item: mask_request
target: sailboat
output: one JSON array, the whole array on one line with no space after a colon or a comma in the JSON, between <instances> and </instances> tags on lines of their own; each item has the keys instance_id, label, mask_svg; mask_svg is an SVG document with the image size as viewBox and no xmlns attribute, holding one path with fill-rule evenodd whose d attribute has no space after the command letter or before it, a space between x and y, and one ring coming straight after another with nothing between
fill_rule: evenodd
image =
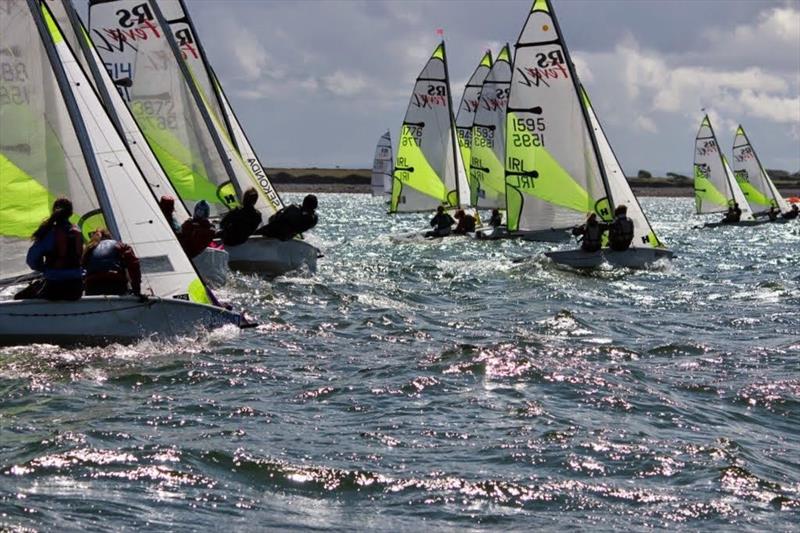
<instances>
[{"instance_id":1,"label":"sailboat","mask_svg":"<svg viewBox=\"0 0 800 533\"><path fill-rule=\"evenodd\" d=\"M492 58L491 51L487 50L465 86L456 117L456 129L459 147L461 151L462 160L464 163L466 176L470 178L470 169L472 138L472 128L476 112L479 105L481 89L484 81L492 66ZM477 202L476 192L478 187L470 181L469 185L470 193L470 205L476 206Z\"/></svg>"},{"instance_id":2,"label":"sailboat","mask_svg":"<svg viewBox=\"0 0 800 533\"><path fill-rule=\"evenodd\" d=\"M742 211L740 222L734 223L719 222L705 223L704 227L714 227L725 224L742 225L751 225L759 223L755 218L743 192L739 186L727 161L720 149L708 115L705 115L697 134L696 139L694 158L694 185L696 214L705 214L725 212L736 203Z\"/></svg>"},{"instance_id":3,"label":"sailboat","mask_svg":"<svg viewBox=\"0 0 800 533\"><path fill-rule=\"evenodd\" d=\"M391 138L390 133L388 130L380 137L376 147L371 176L371 189L373 197L378 196L384 197L388 200L391 194L392 168L393 160Z\"/></svg>"},{"instance_id":4,"label":"sailboat","mask_svg":"<svg viewBox=\"0 0 800 533\"><path fill-rule=\"evenodd\" d=\"M470 180L473 204L479 208L505 208L505 130L506 110L511 80L511 63L509 46L507 43L500 52L482 86L479 98L479 103L472 128L471 145Z\"/></svg>"},{"instance_id":5,"label":"sailboat","mask_svg":"<svg viewBox=\"0 0 800 533\"><path fill-rule=\"evenodd\" d=\"M74 301L21 300L0 302L0 345L36 342L96 344L117 341L128 342L151 336L164 337L192 334L199 327L215 327L227 324L246 326L248 321L241 315L211 304L217 302L184 253L161 211L139 168L46 5L36 0L5 0L0 21L0 51L14 71L26 74L2 79L3 92L15 97L0 99L0 209L1 279L18 279L28 273L24 260L31 233L48 214L54 197L69 196L75 208L74 220L85 236L96 227L107 227L115 239L131 244L140 259L143 293L150 295L147 299L131 296L90 296Z\"/></svg>"},{"instance_id":6,"label":"sailboat","mask_svg":"<svg viewBox=\"0 0 800 533\"><path fill-rule=\"evenodd\" d=\"M754 212L761 209L762 215L766 215L771 207L783 214L789 213L791 209L788 203L779 192L761 164L759 159L742 126L738 125L733 145L733 173L749 204ZM780 220L789 220L785 217Z\"/></svg>"},{"instance_id":7,"label":"sailboat","mask_svg":"<svg viewBox=\"0 0 800 533\"><path fill-rule=\"evenodd\" d=\"M390 213L433 211L439 206L450 208L469 205L469 192L462 157L457 145L444 40L435 49L416 81L403 123L393 173Z\"/></svg>"},{"instance_id":8,"label":"sailboat","mask_svg":"<svg viewBox=\"0 0 800 533\"><path fill-rule=\"evenodd\" d=\"M70 0L46 0L49 8L79 62L93 84L111 119L143 173L148 184L156 197L167 196L179 199L175 204L175 217L182 222L191 216L153 153L131 113L110 77L91 41L85 38L87 33ZM218 287L225 284L229 270L228 263L228 252L218 247L207 247L202 253L191 259L206 283L213 287Z\"/></svg>"},{"instance_id":9,"label":"sailboat","mask_svg":"<svg viewBox=\"0 0 800 533\"><path fill-rule=\"evenodd\" d=\"M101 56L115 79L125 81L122 92L151 147L181 198L189 205L202 199L211 204L213 216L220 216L237 204L245 189L253 187L260 193L256 206L266 217L284 205L267 177L208 62L184 3L178 0L145 1L133 0L91 0L90 5L92 37ZM278 275L305 265L314 271L319 252L317 248L299 239L284 241L253 236L245 244L227 247L231 268L271 276Z\"/></svg>"},{"instance_id":10,"label":"sailboat","mask_svg":"<svg viewBox=\"0 0 800 533\"><path fill-rule=\"evenodd\" d=\"M594 212L604 221L610 221L617 205L626 205L635 226L636 237L630 248L623 252L604 250L593 253L576 250L548 252L547 256L557 263L577 267L592 267L604 262L622 266L640 267L673 255L657 238L631 190L598 121L590 102L577 77L551 4L546 0L536 0L518 39L507 112L506 133L506 170L508 229L512 232L524 231L533 240L568 240L568 229L583 222L587 213Z\"/></svg>"}]
</instances>

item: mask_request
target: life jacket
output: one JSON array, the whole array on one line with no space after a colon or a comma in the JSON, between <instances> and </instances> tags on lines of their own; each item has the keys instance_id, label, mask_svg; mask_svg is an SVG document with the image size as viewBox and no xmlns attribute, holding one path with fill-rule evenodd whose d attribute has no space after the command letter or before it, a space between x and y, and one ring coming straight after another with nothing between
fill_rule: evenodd
<instances>
[{"instance_id":1,"label":"life jacket","mask_svg":"<svg viewBox=\"0 0 800 533\"><path fill-rule=\"evenodd\" d=\"M83 243L81 232L77 227L70 225L69 227L60 224L54 226L51 230L54 236L54 245L52 250L45 254L44 259L44 265L46 269L62 270L80 268L80 262L82 253Z\"/></svg>"},{"instance_id":2,"label":"life jacket","mask_svg":"<svg viewBox=\"0 0 800 533\"><path fill-rule=\"evenodd\" d=\"M602 244L602 235L605 229L599 224L586 224L583 232L582 247L584 250L591 251L595 251L600 249Z\"/></svg>"},{"instance_id":3,"label":"life jacket","mask_svg":"<svg viewBox=\"0 0 800 533\"><path fill-rule=\"evenodd\" d=\"M92 251L85 266L87 275L110 272L119 273L124 273L124 264L119 249L119 245L118 241L111 239L106 239L97 244Z\"/></svg>"},{"instance_id":4,"label":"life jacket","mask_svg":"<svg viewBox=\"0 0 800 533\"><path fill-rule=\"evenodd\" d=\"M634 236L634 225L632 220L626 217L617 217L611 224L609 228L609 246L614 250L619 251L623 251L629 248Z\"/></svg>"}]
</instances>

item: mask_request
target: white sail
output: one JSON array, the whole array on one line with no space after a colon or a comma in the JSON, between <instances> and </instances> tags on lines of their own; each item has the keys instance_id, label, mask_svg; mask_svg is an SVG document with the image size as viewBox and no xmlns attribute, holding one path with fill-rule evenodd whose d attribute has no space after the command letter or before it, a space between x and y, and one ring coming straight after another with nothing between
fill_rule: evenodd
<instances>
[{"instance_id":1,"label":"white sail","mask_svg":"<svg viewBox=\"0 0 800 533\"><path fill-rule=\"evenodd\" d=\"M69 0L47 0L47 4L59 26L63 35L98 92L111 118L117 125L129 149L152 191L158 197L166 195L178 199L175 204L175 215L178 220L185 220L191 216L172 185L149 146L140 129L106 69L85 29Z\"/></svg>"},{"instance_id":2,"label":"white sail","mask_svg":"<svg viewBox=\"0 0 800 533\"><path fill-rule=\"evenodd\" d=\"M372 196L388 196L391 192L392 166L393 160L391 139L389 130L380 137L376 146L371 176L371 182Z\"/></svg>"},{"instance_id":3,"label":"white sail","mask_svg":"<svg viewBox=\"0 0 800 533\"><path fill-rule=\"evenodd\" d=\"M491 51L487 50L465 86L456 117L456 130L458 138L458 142L467 178L470 179L470 170L472 135L472 128L474 117L479 105L480 93L483 83L491 68L492 64ZM470 205L476 205L476 186L470 182Z\"/></svg>"},{"instance_id":4,"label":"white sail","mask_svg":"<svg viewBox=\"0 0 800 533\"><path fill-rule=\"evenodd\" d=\"M505 161L508 228L512 231L520 230L533 231L568 228L582 222L588 212L594 212L604 219L610 219L611 213L601 169L578 90L568 52L550 5L546 0L536 0L517 41L506 120L506 156Z\"/></svg>"},{"instance_id":5,"label":"white sail","mask_svg":"<svg viewBox=\"0 0 800 533\"><path fill-rule=\"evenodd\" d=\"M455 126L452 112L444 42L437 47L416 81L402 127L394 168L390 212L430 211L440 205L457 207L464 196L459 190L459 183L467 181L460 155L456 151Z\"/></svg>"},{"instance_id":6,"label":"white sail","mask_svg":"<svg viewBox=\"0 0 800 533\"><path fill-rule=\"evenodd\" d=\"M781 195L761 164L759 159L741 124L737 129L733 146L733 171L737 181L742 189L753 211L765 211L774 207L785 213L790 209L788 203Z\"/></svg>"},{"instance_id":7,"label":"white sail","mask_svg":"<svg viewBox=\"0 0 800 533\"><path fill-rule=\"evenodd\" d=\"M14 237L24 237L23 225L34 226L40 221L33 213L48 211L53 196L65 194L73 200L77 222L85 234L94 227L107 226L115 238L130 244L140 258L143 292L162 297L198 298L206 302L206 291L164 217L134 160L105 110L94 89L46 6L37 2L28 3L39 8L48 34L40 36L33 15L21 0L5 0L8 17L0 17L0 50L16 50L18 66L36 75L16 79L16 85L27 97L19 106L0 99L0 118L3 122L0 155L2 181L8 180L13 187L4 190L0 219L0 232L9 237L6 228L19 230ZM28 152L35 157L18 158L8 148L5 132L14 129L28 135ZM14 212L13 204L19 201L27 202L29 213ZM12 199L6 194L13 191L17 198ZM30 121L47 125L44 129Z\"/></svg>"},{"instance_id":8,"label":"white sail","mask_svg":"<svg viewBox=\"0 0 800 533\"><path fill-rule=\"evenodd\" d=\"M474 204L482 208L506 208L505 193L505 141L506 111L511 80L511 60L509 47L507 43L498 55L481 88L478 108L475 114L471 138L470 182L473 189Z\"/></svg>"},{"instance_id":9,"label":"white sail","mask_svg":"<svg viewBox=\"0 0 800 533\"><path fill-rule=\"evenodd\" d=\"M694 161L694 183L696 210L698 214L721 212L725 211L736 202L742 211L741 220L753 220L752 212L725 158L721 152L708 116L706 115L702 122L696 138Z\"/></svg>"},{"instance_id":10,"label":"white sail","mask_svg":"<svg viewBox=\"0 0 800 533\"><path fill-rule=\"evenodd\" d=\"M615 209L621 205L625 205L627 209L627 216L634 222L634 236L631 247L663 247L644 213L638 200L631 189L619 162L600 124L586 92L582 86L582 93L592 129L596 138L600 156L605 170L611 202Z\"/></svg>"}]
</instances>

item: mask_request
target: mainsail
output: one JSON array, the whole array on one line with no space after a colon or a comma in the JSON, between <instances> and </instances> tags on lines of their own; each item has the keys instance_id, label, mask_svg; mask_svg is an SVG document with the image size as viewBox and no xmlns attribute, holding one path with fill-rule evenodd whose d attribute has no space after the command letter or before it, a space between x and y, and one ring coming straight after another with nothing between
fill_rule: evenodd
<instances>
[{"instance_id":1,"label":"mainsail","mask_svg":"<svg viewBox=\"0 0 800 533\"><path fill-rule=\"evenodd\" d=\"M104 108L88 77L81 67L46 5L34 0L3 0L0 6L0 54L17 75L0 79L0 94L12 96L0 99L0 171L0 231L4 253L0 259L0 277L17 275L26 271L23 258L32 232L48 214L54 196L68 196L73 202L75 213L74 220L85 234L99 226L106 226L116 238L130 244L140 258L143 291L162 297L176 297L207 301L208 294L163 216L141 172Z\"/></svg>"},{"instance_id":2,"label":"mainsail","mask_svg":"<svg viewBox=\"0 0 800 533\"><path fill-rule=\"evenodd\" d=\"M725 211L737 202L742 212L741 220L753 220L753 215L744 195L736 181L724 155L720 151L719 146L708 116L703 119L696 138L694 161L694 183L696 210L698 214L716 213Z\"/></svg>"},{"instance_id":3,"label":"mainsail","mask_svg":"<svg viewBox=\"0 0 800 533\"><path fill-rule=\"evenodd\" d=\"M391 139L389 130L380 137L376 147L371 176L371 182L372 196L387 196L391 194L392 166L393 160Z\"/></svg>"},{"instance_id":4,"label":"mainsail","mask_svg":"<svg viewBox=\"0 0 800 533\"><path fill-rule=\"evenodd\" d=\"M736 179L753 211L763 211L774 207L785 213L790 210L788 203L781 195L761 164L759 159L742 126L738 126L734 140L733 149L733 171Z\"/></svg>"},{"instance_id":5,"label":"mainsail","mask_svg":"<svg viewBox=\"0 0 800 533\"><path fill-rule=\"evenodd\" d=\"M456 143L455 125L453 117L444 41L437 47L416 81L403 123L394 168L390 212L430 211L440 205L455 207L468 204L469 197L462 157Z\"/></svg>"},{"instance_id":6,"label":"mainsail","mask_svg":"<svg viewBox=\"0 0 800 533\"><path fill-rule=\"evenodd\" d=\"M456 118L456 127L458 142L465 168L466 175L470 178L470 170L472 135L472 127L479 102L481 89L484 81L492 66L492 60L491 51L487 50L480 62L466 84L458 110ZM470 205L476 205L476 191L475 184L470 181L469 185L470 191Z\"/></svg>"},{"instance_id":7,"label":"mainsail","mask_svg":"<svg viewBox=\"0 0 800 533\"><path fill-rule=\"evenodd\" d=\"M588 126L587 112L579 95L578 85L573 66L554 13L547 0L536 0L517 41L506 120L506 155L505 162L508 227L510 231L524 230L531 231L568 228L581 223L587 212L594 212L607 221L613 212L606 191L604 169L600 163L594 138Z\"/></svg>"},{"instance_id":8,"label":"mainsail","mask_svg":"<svg viewBox=\"0 0 800 533\"><path fill-rule=\"evenodd\" d=\"M485 80L480 93L479 106L475 114L471 142L470 183L473 205L483 208L505 208L505 134L506 114L511 78L511 62L509 45L505 44Z\"/></svg>"}]
</instances>

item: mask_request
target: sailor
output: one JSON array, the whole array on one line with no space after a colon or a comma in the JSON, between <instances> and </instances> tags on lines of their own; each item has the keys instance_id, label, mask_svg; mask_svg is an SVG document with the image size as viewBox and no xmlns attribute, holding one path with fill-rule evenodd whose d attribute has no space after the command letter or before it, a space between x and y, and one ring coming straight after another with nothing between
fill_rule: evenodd
<instances>
[{"instance_id":1,"label":"sailor","mask_svg":"<svg viewBox=\"0 0 800 533\"><path fill-rule=\"evenodd\" d=\"M80 230L69 221L73 213L73 205L68 198L57 198L53 205L52 213L37 229L32 235L33 243L27 252L26 263L31 269L43 273L43 279L37 280L15 295L13 299L43 298L50 300L76 300L80 298L83 290L82 273L80 262L83 249L83 240Z\"/></svg>"},{"instance_id":2,"label":"sailor","mask_svg":"<svg viewBox=\"0 0 800 533\"><path fill-rule=\"evenodd\" d=\"M85 295L126 295L129 291L141 297L141 273L139 261L132 248L128 245L113 239L109 231L104 228L99 228L92 235L91 241L85 249L81 263L85 271Z\"/></svg>"},{"instance_id":3,"label":"sailor","mask_svg":"<svg viewBox=\"0 0 800 533\"><path fill-rule=\"evenodd\" d=\"M159 206L162 212L169 223L172 230L177 234L180 232L181 227L175 217L175 201L173 197L168 195L163 195L159 200Z\"/></svg>"},{"instance_id":4,"label":"sailor","mask_svg":"<svg viewBox=\"0 0 800 533\"><path fill-rule=\"evenodd\" d=\"M787 219L794 219L798 217L798 213L800 209L797 204L792 204L791 210L782 214L782 218Z\"/></svg>"},{"instance_id":5,"label":"sailor","mask_svg":"<svg viewBox=\"0 0 800 533\"><path fill-rule=\"evenodd\" d=\"M437 208L437 213L430 221L430 226L434 228L433 230L425 233L425 237L440 237L449 235L451 232L451 228L455 221L449 214L444 211L444 207L440 205Z\"/></svg>"},{"instance_id":6,"label":"sailor","mask_svg":"<svg viewBox=\"0 0 800 533\"><path fill-rule=\"evenodd\" d=\"M270 217L268 223L256 232L269 238L275 238L284 241L289 240L302 233L312 228L317 224L318 218L315 211L318 205L316 195L310 194L303 199L302 206L297 206L295 203L285 207Z\"/></svg>"},{"instance_id":7,"label":"sailor","mask_svg":"<svg viewBox=\"0 0 800 533\"><path fill-rule=\"evenodd\" d=\"M453 231L454 234L464 235L467 233L475 232L476 224L476 220L474 216L467 214L461 208L455 214L455 218L458 222L456 227Z\"/></svg>"},{"instance_id":8,"label":"sailor","mask_svg":"<svg viewBox=\"0 0 800 533\"><path fill-rule=\"evenodd\" d=\"M722 221L722 223L736 223L740 222L741 214L742 212L739 206L738 202L734 202L729 207L727 212L725 216Z\"/></svg>"},{"instance_id":9,"label":"sailor","mask_svg":"<svg viewBox=\"0 0 800 533\"><path fill-rule=\"evenodd\" d=\"M224 245L229 246L234 246L243 244L258 228L261 224L262 220L262 214L254 207L259 197L257 192L254 188L250 188L244 192L242 200L242 206L234 209L225 214L220 221L220 230L216 235L222 239Z\"/></svg>"},{"instance_id":10,"label":"sailor","mask_svg":"<svg viewBox=\"0 0 800 533\"><path fill-rule=\"evenodd\" d=\"M581 246L582 250L588 252L595 252L600 250L602 245L602 236L608 227L607 224L598 222L596 213L588 213L585 223L580 226L573 228L572 233L574 236L582 235Z\"/></svg>"},{"instance_id":11,"label":"sailor","mask_svg":"<svg viewBox=\"0 0 800 533\"><path fill-rule=\"evenodd\" d=\"M634 224L632 220L627 217L627 205L618 205L615 210L615 219L608 225L609 233L609 247L615 251L624 251L629 248L634 236Z\"/></svg>"},{"instance_id":12,"label":"sailor","mask_svg":"<svg viewBox=\"0 0 800 533\"><path fill-rule=\"evenodd\" d=\"M770 221L776 221L780 212L779 211L776 207L775 205L771 205L769 210L767 214Z\"/></svg>"},{"instance_id":13,"label":"sailor","mask_svg":"<svg viewBox=\"0 0 800 533\"><path fill-rule=\"evenodd\" d=\"M210 208L208 204L205 200L201 200L195 205L193 217L187 220L182 224L179 239L182 246L187 255L192 259L204 251L212 241L216 232L214 226L208 219L210 212Z\"/></svg>"},{"instance_id":14,"label":"sailor","mask_svg":"<svg viewBox=\"0 0 800 533\"><path fill-rule=\"evenodd\" d=\"M489 226L494 227L499 227L502 223L502 216L499 209L493 209L491 215L489 222Z\"/></svg>"}]
</instances>

